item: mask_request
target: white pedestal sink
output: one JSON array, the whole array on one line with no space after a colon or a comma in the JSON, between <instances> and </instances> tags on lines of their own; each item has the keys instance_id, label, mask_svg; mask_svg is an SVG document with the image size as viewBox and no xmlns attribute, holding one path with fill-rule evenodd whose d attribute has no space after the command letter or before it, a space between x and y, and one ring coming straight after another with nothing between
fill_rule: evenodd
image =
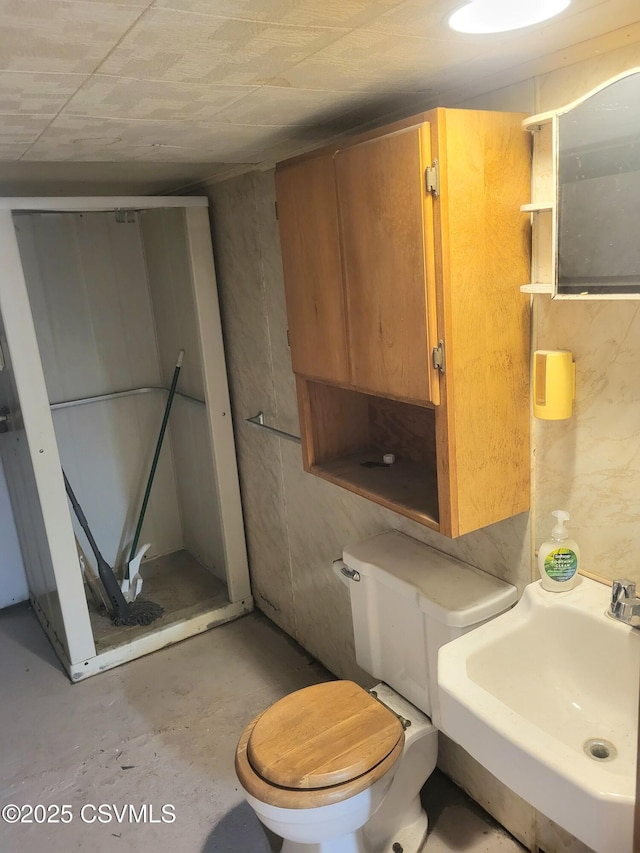
<instances>
[{"instance_id":1,"label":"white pedestal sink","mask_svg":"<svg viewBox=\"0 0 640 853\"><path fill-rule=\"evenodd\" d=\"M640 662L640 632L605 615L611 588L581 576L574 590L560 593L545 592L538 581L528 586L515 608L439 649L438 670L442 730L517 794L599 853L630 853L632 846L636 767Z\"/></svg>"}]
</instances>

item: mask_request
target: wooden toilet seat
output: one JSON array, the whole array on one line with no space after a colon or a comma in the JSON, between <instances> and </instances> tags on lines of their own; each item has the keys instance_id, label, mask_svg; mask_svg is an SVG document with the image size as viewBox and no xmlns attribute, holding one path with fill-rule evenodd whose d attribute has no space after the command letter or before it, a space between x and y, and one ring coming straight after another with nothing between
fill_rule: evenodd
<instances>
[{"instance_id":1,"label":"wooden toilet seat","mask_svg":"<svg viewBox=\"0 0 640 853\"><path fill-rule=\"evenodd\" d=\"M332 681L311 686L290 694L277 702L252 721L243 732L236 751L236 772L243 787L253 796L263 802L282 808L312 808L342 801L370 787L389 770L400 756L404 745L404 733L401 723L392 712L359 686L350 681Z\"/></svg>"}]
</instances>

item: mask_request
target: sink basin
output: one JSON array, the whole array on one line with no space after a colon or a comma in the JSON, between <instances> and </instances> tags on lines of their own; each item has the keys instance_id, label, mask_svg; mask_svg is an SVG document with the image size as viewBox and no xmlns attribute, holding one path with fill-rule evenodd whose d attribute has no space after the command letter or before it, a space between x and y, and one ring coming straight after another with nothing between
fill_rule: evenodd
<instances>
[{"instance_id":1,"label":"sink basin","mask_svg":"<svg viewBox=\"0 0 640 853\"><path fill-rule=\"evenodd\" d=\"M632 851L636 769L640 656L640 632L605 615L611 588L581 576L574 590L558 593L544 591L539 581L528 586L515 608L442 647L437 658L442 730L517 794L599 853Z\"/></svg>"}]
</instances>

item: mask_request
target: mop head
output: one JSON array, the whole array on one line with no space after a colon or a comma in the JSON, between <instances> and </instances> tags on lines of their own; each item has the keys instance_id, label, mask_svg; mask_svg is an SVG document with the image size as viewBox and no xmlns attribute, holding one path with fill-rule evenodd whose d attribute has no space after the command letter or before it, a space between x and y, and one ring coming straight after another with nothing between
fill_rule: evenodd
<instances>
[{"instance_id":1,"label":"mop head","mask_svg":"<svg viewBox=\"0 0 640 853\"><path fill-rule=\"evenodd\" d=\"M152 623L163 615L164 609L159 605L155 603L138 597L134 602L127 604L126 612L122 607L120 613L117 612L112 615L112 623L117 626L133 626L148 625Z\"/></svg>"}]
</instances>

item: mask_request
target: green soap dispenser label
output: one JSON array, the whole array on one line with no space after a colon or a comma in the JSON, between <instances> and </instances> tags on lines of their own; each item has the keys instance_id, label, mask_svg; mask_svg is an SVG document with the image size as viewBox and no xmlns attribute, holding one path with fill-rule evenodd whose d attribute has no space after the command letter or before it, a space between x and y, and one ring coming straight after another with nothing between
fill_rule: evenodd
<instances>
[{"instance_id":1,"label":"green soap dispenser label","mask_svg":"<svg viewBox=\"0 0 640 853\"><path fill-rule=\"evenodd\" d=\"M578 566L577 556L573 550L566 548L559 548L549 552L544 561L544 569L548 577L558 582L562 582L570 580L576 573Z\"/></svg>"}]
</instances>

